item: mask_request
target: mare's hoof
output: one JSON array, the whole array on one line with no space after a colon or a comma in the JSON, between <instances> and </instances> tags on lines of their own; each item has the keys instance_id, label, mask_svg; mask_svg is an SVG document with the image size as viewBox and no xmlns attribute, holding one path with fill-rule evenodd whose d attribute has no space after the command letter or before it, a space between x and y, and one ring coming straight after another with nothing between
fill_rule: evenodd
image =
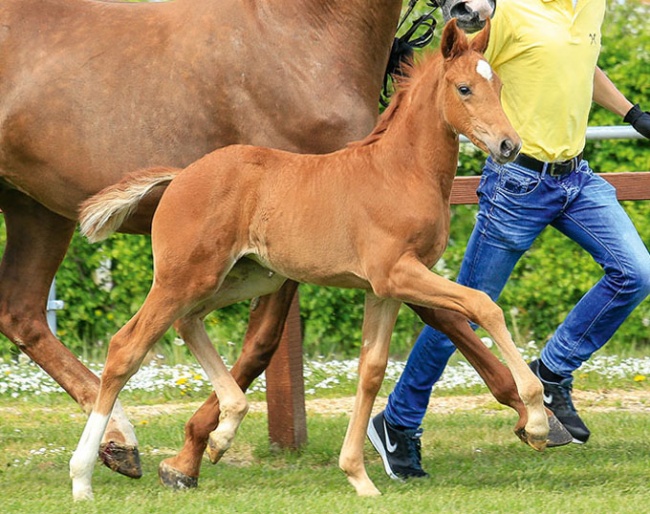
<instances>
[{"instance_id":1,"label":"mare's hoof","mask_svg":"<svg viewBox=\"0 0 650 514\"><path fill-rule=\"evenodd\" d=\"M163 461L159 464L158 472L161 483L166 487L176 490L181 490L197 488L198 486L198 477L192 477L180 472Z\"/></svg>"},{"instance_id":2,"label":"mare's hoof","mask_svg":"<svg viewBox=\"0 0 650 514\"><path fill-rule=\"evenodd\" d=\"M131 478L140 478L142 475L142 470L139 453L137 447L131 447L121 446L111 440L110 442L101 444L99 450L99 456L102 461L107 467L116 472Z\"/></svg>"},{"instance_id":3,"label":"mare's hoof","mask_svg":"<svg viewBox=\"0 0 650 514\"><path fill-rule=\"evenodd\" d=\"M515 433L521 441L531 446L537 450L543 450L544 447L549 448L561 446L568 444L574 439L563 424L558 420L556 416L551 413L548 415L549 431L545 444L541 441L533 440L525 430L523 427L515 430Z\"/></svg>"}]
</instances>

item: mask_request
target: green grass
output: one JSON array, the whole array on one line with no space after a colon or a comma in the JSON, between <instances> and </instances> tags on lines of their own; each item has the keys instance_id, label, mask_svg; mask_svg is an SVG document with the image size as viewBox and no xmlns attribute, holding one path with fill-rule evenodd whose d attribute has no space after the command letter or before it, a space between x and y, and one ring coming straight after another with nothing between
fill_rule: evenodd
<instances>
[{"instance_id":1,"label":"green grass","mask_svg":"<svg viewBox=\"0 0 650 514\"><path fill-rule=\"evenodd\" d=\"M423 442L423 466L433 475L430 479L401 483L388 479L375 452L366 444L367 471L384 495L378 498L358 498L336 465L347 422L347 415L310 414L308 418L309 443L299 452L274 451L268 443L266 415L252 412L245 420L230 451L216 467L205 458L198 490L173 493L157 483L157 463L180 448L183 438L183 425L196 405L186 403L172 413L161 415L146 409L132 410L131 417L139 437L145 475L136 481L116 475L100 465L95 468L94 480L95 502L72 503L67 464L86 419L69 400L57 400L49 407L38 402L0 400L0 491L2 512L57 514L61 512L180 513L190 512L309 513L457 513L637 513L646 511L650 477L650 446L648 442L650 423L647 408L642 412L619 411L603 412L585 407L581 413L593 432L592 441L583 446L573 445L537 453L517 441L510 431L516 418L511 411L490 406L451 414L427 414Z\"/></svg>"}]
</instances>

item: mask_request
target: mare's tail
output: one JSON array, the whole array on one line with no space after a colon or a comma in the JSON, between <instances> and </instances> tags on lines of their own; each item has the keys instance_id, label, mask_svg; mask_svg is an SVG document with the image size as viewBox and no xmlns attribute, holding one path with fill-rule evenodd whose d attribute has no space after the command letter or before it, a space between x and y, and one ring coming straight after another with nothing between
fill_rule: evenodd
<instances>
[{"instance_id":1,"label":"mare's tail","mask_svg":"<svg viewBox=\"0 0 650 514\"><path fill-rule=\"evenodd\" d=\"M81 233L91 242L102 241L118 230L122 224L137 208L141 200L155 187L169 182L180 173L181 169L161 167L140 170L127 175L114 185L109 186L81 203L79 220Z\"/></svg>"}]
</instances>

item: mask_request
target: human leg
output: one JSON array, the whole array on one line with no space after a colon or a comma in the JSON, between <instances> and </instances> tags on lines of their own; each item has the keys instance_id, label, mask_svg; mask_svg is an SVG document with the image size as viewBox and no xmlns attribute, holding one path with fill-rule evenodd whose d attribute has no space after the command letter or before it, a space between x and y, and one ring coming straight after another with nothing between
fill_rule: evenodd
<instances>
[{"instance_id":1,"label":"human leg","mask_svg":"<svg viewBox=\"0 0 650 514\"><path fill-rule=\"evenodd\" d=\"M604 345L633 310L650 292L650 255L632 222L616 198L614 188L602 178L593 174L588 168L573 178L574 187L579 189L561 217L552 225L583 247L602 267L605 274L581 299L570 312L542 351L542 360L549 369L562 377L568 377L596 351Z\"/></svg>"},{"instance_id":2,"label":"human leg","mask_svg":"<svg viewBox=\"0 0 650 514\"><path fill-rule=\"evenodd\" d=\"M579 416L572 400L572 373L606 343L631 312L650 293L650 255L629 218L617 200L614 188L608 183L589 169L584 161L578 172L560 180L567 191L566 208L552 225L583 247L602 267L605 274L583 297L573 308L542 351L540 359L531 363L531 367L542 381L545 388L545 403L572 434L575 442L584 444L588 439L591 433Z\"/></svg>"}]
</instances>

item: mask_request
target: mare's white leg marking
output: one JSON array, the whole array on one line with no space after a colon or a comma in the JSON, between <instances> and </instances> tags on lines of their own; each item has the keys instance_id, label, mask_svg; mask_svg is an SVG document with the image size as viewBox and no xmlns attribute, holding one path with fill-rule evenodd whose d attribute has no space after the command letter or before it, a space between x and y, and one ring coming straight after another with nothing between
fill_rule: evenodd
<instances>
[{"instance_id":1,"label":"mare's white leg marking","mask_svg":"<svg viewBox=\"0 0 650 514\"><path fill-rule=\"evenodd\" d=\"M77 447L70 461L70 476L72 480L73 498L75 501L80 500L90 500L93 498L92 487L92 474L100 442L109 420L109 416L97 414L94 410L89 417Z\"/></svg>"},{"instance_id":2,"label":"mare's white leg marking","mask_svg":"<svg viewBox=\"0 0 650 514\"><path fill-rule=\"evenodd\" d=\"M476 69L477 73L484 77L488 81L492 80L493 74L491 67L487 61L483 60L479 60Z\"/></svg>"}]
</instances>

